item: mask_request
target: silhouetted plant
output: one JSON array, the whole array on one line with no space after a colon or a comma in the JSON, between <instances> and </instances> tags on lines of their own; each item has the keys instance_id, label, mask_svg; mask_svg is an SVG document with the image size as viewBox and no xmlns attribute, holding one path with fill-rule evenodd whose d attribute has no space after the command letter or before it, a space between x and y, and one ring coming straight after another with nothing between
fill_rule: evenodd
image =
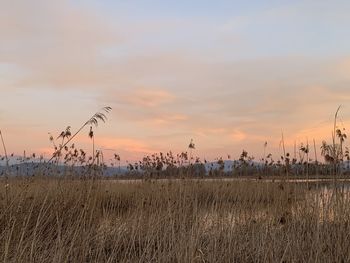
<instances>
[{"instance_id":1,"label":"silhouetted plant","mask_svg":"<svg viewBox=\"0 0 350 263\"><path fill-rule=\"evenodd\" d=\"M345 149L345 155L344 156L346 157L347 163L347 168L349 171L350 167L350 154L349 149L347 146Z\"/></svg>"},{"instance_id":2,"label":"silhouetted plant","mask_svg":"<svg viewBox=\"0 0 350 263\"><path fill-rule=\"evenodd\" d=\"M191 139L190 144L188 146L190 153L190 157L189 164L190 162L190 165L193 158L193 154L192 156L193 153L192 152L195 148L195 143L194 145L193 139Z\"/></svg>"},{"instance_id":3,"label":"silhouetted plant","mask_svg":"<svg viewBox=\"0 0 350 263\"><path fill-rule=\"evenodd\" d=\"M67 138L67 141L61 145L60 144L59 149L56 150L51 158L48 162L50 162L61 152L63 148L77 136L85 127L89 125L93 125L97 127L99 121L105 122L107 119L105 113L109 113L112 109L111 107L103 107L101 111L96 113L90 118L72 135L71 136L70 129L68 129L69 133L69 134L68 138L67 135L62 133L60 134L64 137L62 138Z\"/></svg>"},{"instance_id":4,"label":"silhouetted plant","mask_svg":"<svg viewBox=\"0 0 350 263\"><path fill-rule=\"evenodd\" d=\"M92 166L95 162L95 154L96 156L95 149L94 134L92 127L93 126L90 126L90 130L88 135L89 137L92 141Z\"/></svg>"},{"instance_id":5,"label":"silhouetted plant","mask_svg":"<svg viewBox=\"0 0 350 263\"><path fill-rule=\"evenodd\" d=\"M0 135L3 148L5 156L6 164L6 169L8 173L9 162L9 159L7 153L7 151L3 136L1 130L0 131Z\"/></svg>"},{"instance_id":6,"label":"silhouetted plant","mask_svg":"<svg viewBox=\"0 0 350 263\"><path fill-rule=\"evenodd\" d=\"M335 138L336 137L337 121L339 110L340 112L341 104L337 109L337 110L334 117L334 125L332 135L333 145L333 149L334 167L334 183L336 184L337 167L338 161L338 156L336 143Z\"/></svg>"},{"instance_id":7,"label":"silhouetted plant","mask_svg":"<svg viewBox=\"0 0 350 263\"><path fill-rule=\"evenodd\" d=\"M343 132L341 129L337 129L336 132L336 136L338 137L340 144L340 150L338 159L341 161L343 160L343 144L345 140L346 138L347 140L347 136L344 132L345 130L343 127Z\"/></svg>"},{"instance_id":8,"label":"silhouetted plant","mask_svg":"<svg viewBox=\"0 0 350 263\"><path fill-rule=\"evenodd\" d=\"M120 165L121 159L119 154L114 154L114 160L118 162L119 174L121 172L121 168Z\"/></svg>"}]
</instances>

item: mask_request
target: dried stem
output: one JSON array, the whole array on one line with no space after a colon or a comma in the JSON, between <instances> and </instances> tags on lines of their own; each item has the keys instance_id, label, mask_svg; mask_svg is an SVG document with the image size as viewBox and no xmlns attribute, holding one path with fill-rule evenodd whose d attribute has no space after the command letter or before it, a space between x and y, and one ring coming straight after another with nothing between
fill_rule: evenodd
<instances>
[{"instance_id":1,"label":"dried stem","mask_svg":"<svg viewBox=\"0 0 350 263\"><path fill-rule=\"evenodd\" d=\"M8 157L5 143L3 137L1 130L0 131L0 135L3 147L6 160L6 165L7 169L9 165L9 161Z\"/></svg>"},{"instance_id":2,"label":"dried stem","mask_svg":"<svg viewBox=\"0 0 350 263\"><path fill-rule=\"evenodd\" d=\"M334 124L332 136L333 142L333 149L334 167L334 184L336 188L337 175L337 172L338 158L336 150L336 144L335 139L336 133L337 119L339 111L341 107L341 105L340 105L337 110L335 114L334 120Z\"/></svg>"},{"instance_id":3,"label":"dried stem","mask_svg":"<svg viewBox=\"0 0 350 263\"><path fill-rule=\"evenodd\" d=\"M96 126L98 125L98 120L105 122L107 118L105 114L101 112L97 112L87 121L79 128L77 132L72 135L64 144L60 146L58 150L55 151L53 155L48 162L49 163L55 158L56 154L61 152L61 150L77 136L87 125L92 125L92 124ZM112 108L110 107L104 107L102 110L108 113L110 112Z\"/></svg>"}]
</instances>

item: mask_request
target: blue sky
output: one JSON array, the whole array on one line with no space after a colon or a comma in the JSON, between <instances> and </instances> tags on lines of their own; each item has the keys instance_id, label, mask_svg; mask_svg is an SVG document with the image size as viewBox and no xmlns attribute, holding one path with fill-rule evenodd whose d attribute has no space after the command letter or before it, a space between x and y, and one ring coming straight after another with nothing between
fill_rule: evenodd
<instances>
[{"instance_id":1,"label":"blue sky","mask_svg":"<svg viewBox=\"0 0 350 263\"><path fill-rule=\"evenodd\" d=\"M350 3L346 1L104 1L93 4L113 20L113 16L118 21L139 25L143 25L152 32L152 25L161 27L162 23L173 23L173 27L162 36L158 34L156 40L160 45L168 40L176 42L165 46L169 48L176 48L175 44L185 44L181 47L190 47L203 48L215 43L216 37L221 34L236 36L248 42L251 49L241 54L244 59L258 56L309 55L329 56L337 53L341 55L349 51L350 38L348 36L348 30L349 19L347 15L350 7ZM149 39L145 38L138 41L140 45L149 43Z\"/></svg>"}]
</instances>

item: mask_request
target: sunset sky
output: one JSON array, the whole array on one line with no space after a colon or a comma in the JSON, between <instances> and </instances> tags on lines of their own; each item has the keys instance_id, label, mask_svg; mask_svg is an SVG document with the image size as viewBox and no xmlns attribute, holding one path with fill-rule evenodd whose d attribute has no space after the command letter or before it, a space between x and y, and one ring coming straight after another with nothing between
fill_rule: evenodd
<instances>
[{"instance_id":1,"label":"sunset sky","mask_svg":"<svg viewBox=\"0 0 350 263\"><path fill-rule=\"evenodd\" d=\"M257 158L261 158L264 142L268 141L268 151L280 156L279 143L283 129L288 151L293 152L294 140L299 144L315 138L318 146L323 139L330 141L333 116L338 106L342 105L338 126L350 128L350 1L218 1L196 0L179 1L151 0L96 1L0 0L0 126L9 152L44 153L48 158L52 153L48 132L57 135L70 124L73 132L94 113L106 105L113 108L105 124L101 123L95 131L97 148L104 149L106 154L119 153L123 160L135 160L149 153L172 150L176 152L185 151L192 137L196 145L195 155L211 159L229 154L236 159L243 148ZM79 148L91 149L87 128L75 142ZM0 156L4 152L0 146Z\"/></svg>"}]
</instances>

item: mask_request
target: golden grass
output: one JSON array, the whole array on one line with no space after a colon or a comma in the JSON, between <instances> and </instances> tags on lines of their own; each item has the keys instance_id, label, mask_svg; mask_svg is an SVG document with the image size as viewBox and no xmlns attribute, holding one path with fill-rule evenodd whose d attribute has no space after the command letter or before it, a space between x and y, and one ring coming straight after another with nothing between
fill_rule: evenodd
<instances>
[{"instance_id":1,"label":"golden grass","mask_svg":"<svg viewBox=\"0 0 350 263\"><path fill-rule=\"evenodd\" d=\"M4 262L284 262L350 262L350 228L349 224L350 214L349 198L346 192L338 193L336 197L329 198L329 192L309 191L301 184L285 184L268 182L183 180L171 181L142 181L137 183L102 180L76 180L61 178L15 178L0 182L0 260Z\"/></svg>"}]
</instances>

